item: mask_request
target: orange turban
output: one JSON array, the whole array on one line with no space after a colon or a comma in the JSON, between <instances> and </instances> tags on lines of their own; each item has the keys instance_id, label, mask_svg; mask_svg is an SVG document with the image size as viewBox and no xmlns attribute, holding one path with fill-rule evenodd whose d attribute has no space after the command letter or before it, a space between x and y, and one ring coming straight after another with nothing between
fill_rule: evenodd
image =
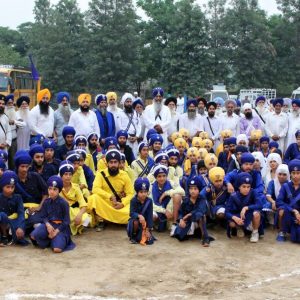
<instances>
[{"instance_id":1,"label":"orange turban","mask_svg":"<svg viewBox=\"0 0 300 300\"><path fill-rule=\"evenodd\" d=\"M50 101L51 97L51 91L50 93L49 89L44 89L40 90L37 94L37 102L40 103L40 102L44 97L48 97L49 98L48 102Z\"/></svg>"},{"instance_id":2,"label":"orange turban","mask_svg":"<svg viewBox=\"0 0 300 300\"><path fill-rule=\"evenodd\" d=\"M88 100L89 104L91 104L91 95L86 93L82 94L81 93L78 97L78 102L80 106L84 100Z\"/></svg>"}]
</instances>

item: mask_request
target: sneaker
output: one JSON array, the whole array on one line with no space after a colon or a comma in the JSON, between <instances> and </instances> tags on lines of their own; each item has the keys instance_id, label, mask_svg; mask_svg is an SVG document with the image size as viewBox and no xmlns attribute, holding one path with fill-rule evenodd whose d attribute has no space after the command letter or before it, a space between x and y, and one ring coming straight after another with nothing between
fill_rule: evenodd
<instances>
[{"instance_id":1,"label":"sneaker","mask_svg":"<svg viewBox=\"0 0 300 300\"><path fill-rule=\"evenodd\" d=\"M96 232L100 232L104 230L105 226L104 222L100 222L96 225L95 229L96 227Z\"/></svg>"},{"instance_id":2,"label":"sneaker","mask_svg":"<svg viewBox=\"0 0 300 300\"><path fill-rule=\"evenodd\" d=\"M259 235L258 231L253 232L255 231L253 231L251 235L250 242L253 243L257 243L259 239Z\"/></svg>"},{"instance_id":3,"label":"sneaker","mask_svg":"<svg viewBox=\"0 0 300 300\"><path fill-rule=\"evenodd\" d=\"M175 225L177 224L172 224L170 231L170 236L173 237L177 226Z\"/></svg>"},{"instance_id":4,"label":"sneaker","mask_svg":"<svg viewBox=\"0 0 300 300\"><path fill-rule=\"evenodd\" d=\"M237 237L242 238L245 236L244 230L241 228L237 228Z\"/></svg>"},{"instance_id":5,"label":"sneaker","mask_svg":"<svg viewBox=\"0 0 300 300\"><path fill-rule=\"evenodd\" d=\"M279 242L285 242L286 241L286 237L285 233L281 231L281 232L278 233L276 240Z\"/></svg>"},{"instance_id":6,"label":"sneaker","mask_svg":"<svg viewBox=\"0 0 300 300\"><path fill-rule=\"evenodd\" d=\"M209 247L210 243L210 239L211 238L207 237L203 239L202 242L203 247Z\"/></svg>"}]
</instances>

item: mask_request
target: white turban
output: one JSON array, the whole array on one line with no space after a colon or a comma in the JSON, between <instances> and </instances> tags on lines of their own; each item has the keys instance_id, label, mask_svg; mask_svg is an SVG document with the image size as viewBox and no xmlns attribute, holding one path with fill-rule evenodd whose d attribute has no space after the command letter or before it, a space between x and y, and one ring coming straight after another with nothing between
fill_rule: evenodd
<instances>
[{"instance_id":1,"label":"white turban","mask_svg":"<svg viewBox=\"0 0 300 300\"><path fill-rule=\"evenodd\" d=\"M243 111L245 111L247 109L252 109L252 107L250 103L245 103L243 106Z\"/></svg>"},{"instance_id":2,"label":"white turban","mask_svg":"<svg viewBox=\"0 0 300 300\"><path fill-rule=\"evenodd\" d=\"M130 93L126 93L122 96L121 100L121 104L124 105L124 104L127 99L131 99L133 102L135 100L134 96Z\"/></svg>"}]
</instances>

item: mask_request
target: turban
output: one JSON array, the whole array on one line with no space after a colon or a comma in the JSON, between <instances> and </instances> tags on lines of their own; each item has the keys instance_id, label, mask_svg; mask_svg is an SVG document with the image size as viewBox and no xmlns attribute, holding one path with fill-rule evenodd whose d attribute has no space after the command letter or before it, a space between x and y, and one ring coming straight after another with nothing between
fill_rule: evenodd
<instances>
[{"instance_id":1,"label":"turban","mask_svg":"<svg viewBox=\"0 0 300 300\"><path fill-rule=\"evenodd\" d=\"M59 105L62 101L64 97L66 97L68 102L70 102L70 94L67 92L59 92L56 97L57 101L57 102Z\"/></svg>"},{"instance_id":2,"label":"turban","mask_svg":"<svg viewBox=\"0 0 300 300\"><path fill-rule=\"evenodd\" d=\"M185 148L187 147L187 143L186 143L185 139L181 138L177 138L174 143L174 145L177 149L181 146L183 146Z\"/></svg>"},{"instance_id":3,"label":"turban","mask_svg":"<svg viewBox=\"0 0 300 300\"><path fill-rule=\"evenodd\" d=\"M117 136L117 140L119 137L125 137L127 140L128 136L128 132L125 130L119 130L117 133L116 138Z\"/></svg>"},{"instance_id":4,"label":"turban","mask_svg":"<svg viewBox=\"0 0 300 300\"><path fill-rule=\"evenodd\" d=\"M67 154L66 160L71 162L72 163L81 161L80 160L80 154L75 150L70 150L72 151L68 151Z\"/></svg>"},{"instance_id":5,"label":"turban","mask_svg":"<svg viewBox=\"0 0 300 300\"><path fill-rule=\"evenodd\" d=\"M157 131L156 130L152 128L153 129L149 129L146 135L146 138L148 142L149 142L151 135L156 134L157 134Z\"/></svg>"},{"instance_id":6,"label":"turban","mask_svg":"<svg viewBox=\"0 0 300 300\"><path fill-rule=\"evenodd\" d=\"M64 139L65 139L67 135L71 135L75 136L76 132L74 128L71 126L65 126L62 131L62 135Z\"/></svg>"},{"instance_id":7,"label":"turban","mask_svg":"<svg viewBox=\"0 0 300 300\"><path fill-rule=\"evenodd\" d=\"M98 134L95 132L93 132L89 134L87 138L87 139L89 143L90 139L95 138L98 140L99 138Z\"/></svg>"},{"instance_id":8,"label":"turban","mask_svg":"<svg viewBox=\"0 0 300 300\"><path fill-rule=\"evenodd\" d=\"M232 145L236 145L237 139L235 137L231 137L224 140L224 145L229 145L227 146Z\"/></svg>"},{"instance_id":9,"label":"turban","mask_svg":"<svg viewBox=\"0 0 300 300\"><path fill-rule=\"evenodd\" d=\"M121 156L120 160L125 162L126 161L126 157L125 154L120 152Z\"/></svg>"},{"instance_id":10,"label":"turban","mask_svg":"<svg viewBox=\"0 0 300 300\"><path fill-rule=\"evenodd\" d=\"M83 135L79 135L75 137L75 145L78 146L80 142L81 143L84 143L86 147L87 143L87 138Z\"/></svg>"},{"instance_id":11,"label":"turban","mask_svg":"<svg viewBox=\"0 0 300 300\"><path fill-rule=\"evenodd\" d=\"M248 148L242 145L238 145L236 148L235 152L238 153L244 153L248 152Z\"/></svg>"},{"instance_id":12,"label":"turban","mask_svg":"<svg viewBox=\"0 0 300 300\"><path fill-rule=\"evenodd\" d=\"M126 93L122 96L121 100L121 104L124 105L125 101L129 99L133 102L134 100L134 96L130 93Z\"/></svg>"},{"instance_id":13,"label":"turban","mask_svg":"<svg viewBox=\"0 0 300 300\"><path fill-rule=\"evenodd\" d=\"M138 148L138 152L142 152L140 151L145 147L147 147L148 149L149 146L147 142L141 141L143 142L139 143Z\"/></svg>"},{"instance_id":14,"label":"turban","mask_svg":"<svg viewBox=\"0 0 300 300\"><path fill-rule=\"evenodd\" d=\"M31 138L29 144L30 146L34 144L42 144L44 142L45 138L42 134L39 134Z\"/></svg>"},{"instance_id":15,"label":"turban","mask_svg":"<svg viewBox=\"0 0 300 300\"><path fill-rule=\"evenodd\" d=\"M10 94L6 96L5 99L5 103L6 105L8 101L11 100L14 102L14 94Z\"/></svg>"},{"instance_id":16,"label":"turban","mask_svg":"<svg viewBox=\"0 0 300 300\"><path fill-rule=\"evenodd\" d=\"M106 95L102 94L98 94L95 98L95 104L98 106L99 105L101 101L103 101L107 102L107 98Z\"/></svg>"},{"instance_id":17,"label":"turban","mask_svg":"<svg viewBox=\"0 0 300 300\"><path fill-rule=\"evenodd\" d=\"M51 149L55 150L57 145L56 144L54 140L49 139L45 139L43 143L43 147L46 151L46 149Z\"/></svg>"},{"instance_id":18,"label":"turban","mask_svg":"<svg viewBox=\"0 0 300 300\"><path fill-rule=\"evenodd\" d=\"M186 128L181 128L179 131L179 132L182 136L183 137L190 137L190 133L189 130L185 129Z\"/></svg>"},{"instance_id":19,"label":"turban","mask_svg":"<svg viewBox=\"0 0 300 300\"><path fill-rule=\"evenodd\" d=\"M300 130L297 130L295 134L296 139L297 138L300 137Z\"/></svg>"},{"instance_id":20,"label":"turban","mask_svg":"<svg viewBox=\"0 0 300 300\"><path fill-rule=\"evenodd\" d=\"M5 100L6 96L2 94L0 94L0 100L6 101Z\"/></svg>"},{"instance_id":21,"label":"turban","mask_svg":"<svg viewBox=\"0 0 300 300\"><path fill-rule=\"evenodd\" d=\"M0 158L6 161L8 160L8 152L2 149L0 149Z\"/></svg>"},{"instance_id":22,"label":"turban","mask_svg":"<svg viewBox=\"0 0 300 300\"><path fill-rule=\"evenodd\" d=\"M153 170L153 174L155 178L160 174L162 173L166 175L168 174L168 167L167 167L164 165L159 164L155 166Z\"/></svg>"},{"instance_id":23,"label":"turban","mask_svg":"<svg viewBox=\"0 0 300 300\"><path fill-rule=\"evenodd\" d=\"M80 94L78 97L78 102L80 106L84 100L87 100L90 105L91 103L91 95L86 93L82 93L84 94Z\"/></svg>"},{"instance_id":24,"label":"turban","mask_svg":"<svg viewBox=\"0 0 300 300\"><path fill-rule=\"evenodd\" d=\"M250 103L245 103L243 106L243 111L245 111L247 109L251 109L252 111L252 107Z\"/></svg>"},{"instance_id":25,"label":"turban","mask_svg":"<svg viewBox=\"0 0 300 300\"><path fill-rule=\"evenodd\" d=\"M200 149L202 140L200 137L193 137L192 142L192 147L199 147Z\"/></svg>"},{"instance_id":26,"label":"turban","mask_svg":"<svg viewBox=\"0 0 300 300\"><path fill-rule=\"evenodd\" d=\"M37 94L37 102L40 103L43 98L47 96L48 96L49 100L48 100L49 102L51 98L51 94L49 90L50 89L42 89L44 90L40 90Z\"/></svg>"},{"instance_id":27,"label":"turban","mask_svg":"<svg viewBox=\"0 0 300 300\"><path fill-rule=\"evenodd\" d=\"M300 171L300 160L298 159L294 159L290 161L288 165L288 166L290 173L294 171Z\"/></svg>"},{"instance_id":28,"label":"turban","mask_svg":"<svg viewBox=\"0 0 300 300\"><path fill-rule=\"evenodd\" d=\"M187 151L187 158L189 158L193 155L196 155L197 159L199 156L199 152L197 148L195 147L190 147Z\"/></svg>"},{"instance_id":29,"label":"turban","mask_svg":"<svg viewBox=\"0 0 300 300\"><path fill-rule=\"evenodd\" d=\"M74 172L74 166L68 161L63 161L60 163L59 170L59 175L62 176L67 172L69 172L73 174Z\"/></svg>"},{"instance_id":30,"label":"turban","mask_svg":"<svg viewBox=\"0 0 300 300\"><path fill-rule=\"evenodd\" d=\"M30 101L30 98L27 96L22 96L18 98L16 102L17 107L20 108L22 104L24 101L29 105Z\"/></svg>"},{"instance_id":31,"label":"turban","mask_svg":"<svg viewBox=\"0 0 300 300\"><path fill-rule=\"evenodd\" d=\"M159 134L154 134L152 135L151 136L149 141L149 145L152 146L153 146L155 142L160 142L161 144L163 143L163 139L161 135Z\"/></svg>"},{"instance_id":32,"label":"turban","mask_svg":"<svg viewBox=\"0 0 300 300\"><path fill-rule=\"evenodd\" d=\"M251 175L249 173L245 172L241 172L241 174L240 172L237 178L237 186L239 187L244 184L249 184L251 185L253 180Z\"/></svg>"},{"instance_id":33,"label":"turban","mask_svg":"<svg viewBox=\"0 0 300 300\"><path fill-rule=\"evenodd\" d=\"M282 107L284 103L284 100L281 98L277 98L273 100L272 104L274 107L278 104L280 104Z\"/></svg>"},{"instance_id":34,"label":"turban","mask_svg":"<svg viewBox=\"0 0 300 300\"><path fill-rule=\"evenodd\" d=\"M163 98L164 94L164 90L160 87L157 87L153 89L152 92L152 97L155 98L157 96L162 96Z\"/></svg>"},{"instance_id":35,"label":"turban","mask_svg":"<svg viewBox=\"0 0 300 300\"><path fill-rule=\"evenodd\" d=\"M0 157L0 169L2 170L6 170L6 162L2 159Z\"/></svg>"},{"instance_id":36,"label":"turban","mask_svg":"<svg viewBox=\"0 0 300 300\"><path fill-rule=\"evenodd\" d=\"M258 129L256 130L252 130L251 133L250 138L253 140L259 140L262 136L263 132L262 134L262 130Z\"/></svg>"},{"instance_id":37,"label":"turban","mask_svg":"<svg viewBox=\"0 0 300 300\"><path fill-rule=\"evenodd\" d=\"M111 160L115 159L120 162L121 158L121 153L116 149L112 149L108 151L107 151L105 155L106 161L109 162Z\"/></svg>"},{"instance_id":38,"label":"turban","mask_svg":"<svg viewBox=\"0 0 300 300\"><path fill-rule=\"evenodd\" d=\"M300 99L293 99L292 101L292 105L294 105L294 104L299 107L300 107Z\"/></svg>"},{"instance_id":39,"label":"turban","mask_svg":"<svg viewBox=\"0 0 300 300\"><path fill-rule=\"evenodd\" d=\"M19 166L23 164L28 165L30 165L32 161L32 159L28 153L24 150L20 150L19 152L18 150L15 156L14 161L17 170L18 170Z\"/></svg>"},{"instance_id":40,"label":"turban","mask_svg":"<svg viewBox=\"0 0 300 300\"><path fill-rule=\"evenodd\" d=\"M142 100L140 99L142 98L138 98L133 102L132 106L134 110L138 104L139 105L140 105L144 107L144 104Z\"/></svg>"},{"instance_id":41,"label":"turban","mask_svg":"<svg viewBox=\"0 0 300 300\"><path fill-rule=\"evenodd\" d=\"M255 104L256 107L259 101L264 101L265 103L266 99L264 96L260 96L256 99Z\"/></svg>"},{"instance_id":42,"label":"turban","mask_svg":"<svg viewBox=\"0 0 300 300\"><path fill-rule=\"evenodd\" d=\"M232 131L229 129L224 129L226 130L222 130L221 133L220 133L223 139L228 138L232 136Z\"/></svg>"},{"instance_id":43,"label":"turban","mask_svg":"<svg viewBox=\"0 0 300 300\"><path fill-rule=\"evenodd\" d=\"M175 133L172 133L171 138L173 145L175 141L177 138L182 138L182 137L181 133L177 132L173 132Z\"/></svg>"},{"instance_id":44,"label":"turban","mask_svg":"<svg viewBox=\"0 0 300 300\"><path fill-rule=\"evenodd\" d=\"M190 187L194 186L197 187L200 192L202 188L202 182L199 176L194 176L194 177L189 179L187 184L189 189Z\"/></svg>"},{"instance_id":45,"label":"turban","mask_svg":"<svg viewBox=\"0 0 300 300\"><path fill-rule=\"evenodd\" d=\"M207 132L203 131L199 133L199 137L203 139L208 139L209 138L209 134Z\"/></svg>"},{"instance_id":46,"label":"turban","mask_svg":"<svg viewBox=\"0 0 300 300\"><path fill-rule=\"evenodd\" d=\"M177 98L175 97L168 97L165 101L164 103L166 106L170 103L173 102L176 106L177 104Z\"/></svg>"},{"instance_id":47,"label":"turban","mask_svg":"<svg viewBox=\"0 0 300 300\"><path fill-rule=\"evenodd\" d=\"M241 165L243 165L245 163L254 163L255 161L255 160L254 156L250 153L246 152L248 153L243 153L241 156Z\"/></svg>"},{"instance_id":48,"label":"turban","mask_svg":"<svg viewBox=\"0 0 300 300\"><path fill-rule=\"evenodd\" d=\"M18 178L15 172L11 171L12 170L7 170L6 172L5 170L0 179L0 187L2 188L7 185L15 185L18 179Z\"/></svg>"},{"instance_id":49,"label":"turban","mask_svg":"<svg viewBox=\"0 0 300 300\"><path fill-rule=\"evenodd\" d=\"M211 169L210 169L208 174L209 178L209 180L213 183L214 183L218 180L224 180L225 174L225 172L223 168L219 167L215 167Z\"/></svg>"},{"instance_id":50,"label":"turban","mask_svg":"<svg viewBox=\"0 0 300 300\"><path fill-rule=\"evenodd\" d=\"M267 142L269 143L270 142L270 138L267 136L262 136L260 139L260 143Z\"/></svg>"},{"instance_id":51,"label":"turban","mask_svg":"<svg viewBox=\"0 0 300 300\"><path fill-rule=\"evenodd\" d=\"M220 97L217 97L213 99L213 103L214 101L215 103L221 105L219 106L223 107L225 103L224 99Z\"/></svg>"},{"instance_id":52,"label":"turban","mask_svg":"<svg viewBox=\"0 0 300 300\"><path fill-rule=\"evenodd\" d=\"M187 102L187 107L188 107L193 104L196 108L197 107L197 103L198 104L196 99L189 99Z\"/></svg>"},{"instance_id":53,"label":"turban","mask_svg":"<svg viewBox=\"0 0 300 300\"><path fill-rule=\"evenodd\" d=\"M202 97L198 97L197 100L196 98L198 105L201 101L204 105L205 107L207 103L207 100L206 99Z\"/></svg>"},{"instance_id":54,"label":"turban","mask_svg":"<svg viewBox=\"0 0 300 300\"><path fill-rule=\"evenodd\" d=\"M236 99L236 103L237 107L241 107L241 101L238 99Z\"/></svg>"},{"instance_id":55,"label":"turban","mask_svg":"<svg viewBox=\"0 0 300 300\"><path fill-rule=\"evenodd\" d=\"M269 149L275 148L278 149L279 148L279 144L275 141L271 141L269 144Z\"/></svg>"},{"instance_id":56,"label":"turban","mask_svg":"<svg viewBox=\"0 0 300 300\"><path fill-rule=\"evenodd\" d=\"M140 191L146 191L148 192L150 187L150 183L148 179L146 178L137 178L134 183L134 188L137 194Z\"/></svg>"},{"instance_id":57,"label":"turban","mask_svg":"<svg viewBox=\"0 0 300 300\"><path fill-rule=\"evenodd\" d=\"M174 156L178 158L179 158L180 153L179 152L176 148L172 147L174 148L170 148L167 152L169 158L171 157L175 157Z\"/></svg>"},{"instance_id":58,"label":"turban","mask_svg":"<svg viewBox=\"0 0 300 300\"><path fill-rule=\"evenodd\" d=\"M284 105L291 106L292 100L293 99L288 98L283 98L284 104Z\"/></svg>"},{"instance_id":59,"label":"turban","mask_svg":"<svg viewBox=\"0 0 300 300\"><path fill-rule=\"evenodd\" d=\"M75 148L77 149L74 149L76 153L78 153L83 159L84 161L86 159L87 153L85 149L79 148Z\"/></svg>"},{"instance_id":60,"label":"turban","mask_svg":"<svg viewBox=\"0 0 300 300\"><path fill-rule=\"evenodd\" d=\"M114 137L107 137L106 139L105 137L104 148L106 150L107 150L109 146L113 145L117 148L118 147L118 143L116 138Z\"/></svg>"},{"instance_id":61,"label":"turban","mask_svg":"<svg viewBox=\"0 0 300 300\"><path fill-rule=\"evenodd\" d=\"M225 101L225 107L229 106L227 105L231 103L236 107L237 105L236 101L232 99L229 99Z\"/></svg>"},{"instance_id":62,"label":"turban","mask_svg":"<svg viewBox=\"0 0 300 300\"><path fill-rule=\"evenodd\" d=\"M218 163L218 159L215 154L209 153L205 156L204 161L205 165L207 169L210 167L210 163L215 163L216 166Z\"/></svg>"},{"instance_id":63,"label":"turban","mask_svg":"<svg viewBox=\"0 0 300 300\"><path fill-rule=\"evenodd\" d=\"M61 191L63 187L63 182L61 177L56 175L53 176L52 176L48 179L47 183L48 189L49 187L58 188L60 192Z\"/></svg>"},{"instance_id":64,"label":"turban","mask_svg":"<svg viewBox=\"0 0 300 300\"><path fill-rule=\"evenodd\" d=\"M115 99L113 100L117 100L117 94L114 92L108 92L106 95L108 102L110 102L110 100Z\"/></svg>"},{"instance_id":65,"label":"turban","mask_svg":"<svg viewBox=\"0 0 300 300\"><path fill-rule=\"evenodd\" d=\"M236 144L238 145L241 141L245 141L246 143L246 145L248 145L248 141L249 143L248 138L246 135L247 134L239 134L236 139Z\"/></svg>"},{"instance_id":66,"label":"turban","mask_svg":"<svg viewBox=\"0 0 300 300\"><path fill-rule=\"evenodd\" d=\"M201 160L204 160L206 156L208 153L207 149L203 148L199 148L201 149L198 149L199 157Z\"/></svg>"},{"instance_id":67,"label":"turban","mask_svg":"<svg viewBox=\"0 0 300 300\"><path fill-rule=\"evenodd\" d=\"M44 150L45 151L43 147L39 144L34 144L30 147L29 154L33 159L34 155L39 153L44 154Z\"/></svg>"},{"instance_id":68,"label":"turban","mask_svg":"<svg viewBox=\"0 0 300 300\"><path fill-rule=\"evenodd\" d=\"M206 107L207 111L212 105L216 110L217 105L217 104L218 103L214 102L211 101L207 103Z\"/></svg>"},{"instance_id":69,"label":"turban","mask_svg":"<svg viewBox=\"0 0 300 300\"><path fill-rule=\"evenodd\" d=\"M168 158L169 158L167 153L163 151L159 151L156 155L154 159L154 161L157 165L158 164L163 160L167 160L168 162Z\"/></svg>"},{"instance_id":70,"label":"turban","mask_svg":"<svg viewBox=\"0 0 300 300\"><path fill-rule=\"evenodd\" d=\"M209 139L205 139L201 141L201 148L205 148L206 145L210 150L213 146L213 142Z\"/></svg>"}]
</instances>

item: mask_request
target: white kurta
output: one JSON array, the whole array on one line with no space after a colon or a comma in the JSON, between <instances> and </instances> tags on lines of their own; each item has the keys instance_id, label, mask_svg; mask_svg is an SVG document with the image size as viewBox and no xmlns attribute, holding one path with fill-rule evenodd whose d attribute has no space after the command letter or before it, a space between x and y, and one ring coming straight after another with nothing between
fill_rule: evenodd
<instances>
[{"instance_id":1,"label":"white kurta","mask_svg":"<svg viewBox=\"0 0 300 300\"><path fill-rule=\"evenodd\" d=\"M30 123L31 133L34 135L41 134L45 136L46 137L53 137L54 127L54 111L50 106L49 109L49 114L47 115L41 114L39 105L36 105L30 112Z\"/></svg>"},{"instance_id":2,"label":"white kurta","mask_svg":"<svg viewBox=\"0 0 300 300\"><path fill-rule=\"evenodd\" d=\"M108 105L107 110L109 112L113 114L116 128L116 132L118 132L120 130L119 123L120 123L119 121L120 115L123 111L122 109L116 106L115 106L113 110L112 107Z\"/></svg>"},{"instance_id":3,"label":"white kurta","mask_svg":"<svg viewBox=\"0 0 300 300\"><path fill-rule=\"evenodd\" d=\"M171 114L169 108L163 104L160 113L159 114L155 111L154 106L155 105L151 104L146 107L143 113L143 118L145 126L145 137L147 134L148 130L153 129L155 125L159 125L161 126L163 131L162 136L164 141L164 145L162 146L166 147L168 145L167 134L171 121Z\"/></svg>"},{"instance_id":4,"label":"white kurta","mask_svg":"<svg viewBox=\"0 0 300 300\"><path fill-rule=\"evenodd\" d=\"M30 129L29 122L23 119L25 118L20 114L20 111L17 111L16 114L17 135L17 150L29 150L30 134L31 130ZM30 112L28 110L28 117Z\"/></svg>"},{"instance_id":5,"label":"white kurta","mask_svg":"<svg viewBox=\"0 0 300 300\"><path fill-rule=\"evenodd\" d=\"M179 114L183 114L184 112L184 97L179 98L178 96L177 101L177 111Z\"/></svg>"},{"instance_id":6,"label":"white kurta","mask_svg":"<svg viewBox=\"0 0 300 300\"><path fill-rule=\"evenodd\" d=\"M83 135L87 137L90 133L94 132L98 134L99 138L100 136L100 131L98 121L95 112L91 110L90 109L88 113L84 113L79 109L78 109L72 113L68 125L74 127L75 131L76 131L76 135Z\"/></svg>"},{"instance_id":7,"label":"white kurta","mask_svg":"<svg viewBox=\"0 0 300 300\"><path fill-rule=\"evenodd\" d=\"M10 147L12 140L11 132L10 128L9 121L8 117L4 114L1 114L0 117L0 121L2 126L0 128L0 144L8 144ZM5 150L7 150L6 148Z\"/></svg>"},{"instance_id":8,"label":"white kurta","mask_svg":"<svg viewBox=\"0 0 300 300\"><path fill-rule=\"evenodd\" d=\"M211 118L208 117L204 118L204 131L208 133L210 138L214 141L214 150L216 150L216 149L220 143L220 138L219 140L221 129L222 131L222 123L220 117L213 116L215 117ZM210 121L210 125L209 123ZM209 119L209 122L208 120Z\"/></svg>"},{"instance_id":9,"label":"white kurta","mask_svg":"<svg viewBox=\"0 0 300 300\"><path fill-rule=\"evenodd\" d=\"M204 127L203 118L197 113L195 118L193 119L188 118L188 114L187 113L183 113L185 114L180 115L179 120L179 127L180 129L184 128L188 130L189 130L190 134L191 137L195 136L195 134L199 131L204 131Z\"/></svg>"},{"instance_id":10,"label":"white kurta","mask_svg":"<svg viewBox=\"0 0 300 300\"><path fill-rule=\"evenodd\" d=\"M270 138L271 140L273 135L277 135L279 136L279 140L278 141L280 150L284 151L284 143L288 130L288 118L286 113L282 112L279 114L275 114L277 113L273 112L268 115L267 120L265 125L265 129L267 134Z\"/></svg>"},{"instance_id":11,"label":"white kurta","mask_svg":"<svg viewBox=\"0 0 300 300\"><path fill-rule=\"evenodd\" d=\"M235 137L240 134L240 117L234 113L230 116L229 117L227 113L224 113L221 117L222 127L221 125L221 130L231 129L229 130L231 130L234 137Z\"/></svg>"},{"instance_id":12,"label":"white kurta","mask_svg":"<svg viewBox=\"0 0 300 300\"><path fill-rule=\"evenodd\" d=\"M180 114L177 112L173 113L171 113L171 120L169 128L167 132L168 136L171 136L173 133L178 131L178 122Z\"/></svg>"},{"instance_id":13,"label":"white kurta","mask_svg":"<svg viewBox=\"0 0 300 300\"><path fill-rule=\"evenodd\" d=\"M295 134L297 130L300 130L300 116L294 116L291 112L288 116L288 132L286 140L286 144L285 151L289 145L296 142L296 139Z\"/></svg>"}]
</instances>

